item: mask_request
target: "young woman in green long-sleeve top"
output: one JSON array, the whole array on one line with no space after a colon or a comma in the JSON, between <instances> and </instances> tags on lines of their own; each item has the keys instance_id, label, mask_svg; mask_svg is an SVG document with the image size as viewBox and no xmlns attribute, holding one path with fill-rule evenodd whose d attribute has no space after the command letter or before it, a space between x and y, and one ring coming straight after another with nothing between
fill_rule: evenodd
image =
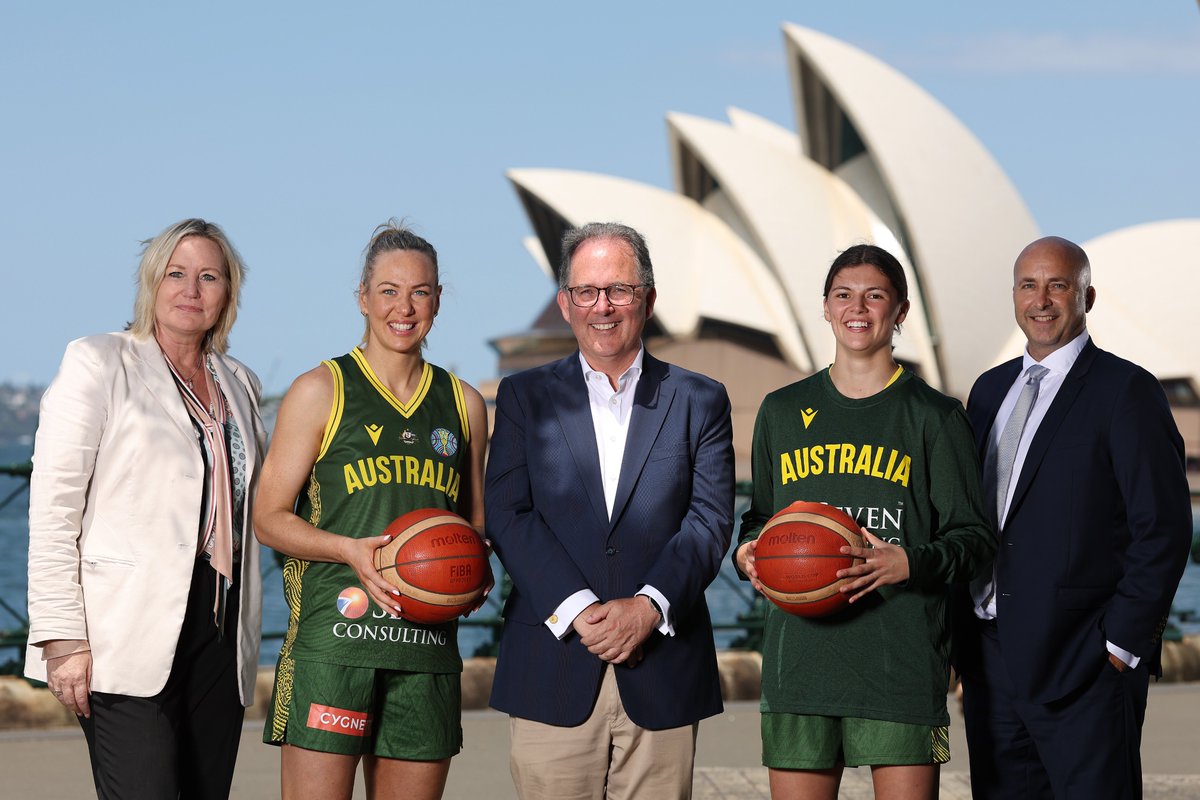
<instances>
[{"instance_id":1,"label":"young woman in green long-sleeve top","mask_svg":"<svg viewBox=\"0 0 1200 800\"><path fill-rule=\"evenodd\" d=\"M938 392L893 360L892 341L909 309L906 278L899 262L883 248L860 244L842 253L831 265L824 289L824 312L836 340L835 362L828 368L766 396L759 411L752 442L753 498L742 522L734 563L760 589L753 561L757 536L770 516L797 500L824 502L847 511L863 527L868 548L848 550L865 561L838 574L849 578L850 607L825 618L801 618L770 607L763 648L762 713L763 758L774 798L836 798L844 766L870 765L877 797L936 798L940 764L949 761L947 695L949 664L948 583L967 580L990 563L997 544L984 511L973 439L961 403Z\"/></svg>"}]
</instances>

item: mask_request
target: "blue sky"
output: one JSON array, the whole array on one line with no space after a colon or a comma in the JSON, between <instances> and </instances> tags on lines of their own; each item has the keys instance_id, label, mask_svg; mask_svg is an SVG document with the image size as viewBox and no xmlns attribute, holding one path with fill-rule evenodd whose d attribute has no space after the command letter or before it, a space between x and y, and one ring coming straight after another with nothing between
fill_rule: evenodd
<instances>
[{"instance_id":1,"label":"blue sky","mask_svg":"<svg viewBox=\"0 0 1200 800\"><path fill-rule=\"evenodd\" d=\"M231 351L258 371L268 392L282 392L298 373L355 345L362 328L353 297L363 249L375 225L393 216L406 218L440 250L445 295L428 356L474 383L494 375L495 360L486 340L527 327L553 290L520 244L531 230L503 171L515 167L553 167L607 173L670 188L665 113L677 111L721 119L732 104L795 128L780 24L787 20L842 38L889 63L931 92L972 130L1011 177L1042 229L1081 241L1133 223L1200 215L1200 12L1195 1L1123 2L894 3L870 2L631 3L461 2L251 3L5 3L0 6L0 264L4 290L0 316L0 381L48 382L69 339L122 327L130 316L139 243L180 218L199 215L223 224L251 268Z\"/></svg>"}]
</instances>

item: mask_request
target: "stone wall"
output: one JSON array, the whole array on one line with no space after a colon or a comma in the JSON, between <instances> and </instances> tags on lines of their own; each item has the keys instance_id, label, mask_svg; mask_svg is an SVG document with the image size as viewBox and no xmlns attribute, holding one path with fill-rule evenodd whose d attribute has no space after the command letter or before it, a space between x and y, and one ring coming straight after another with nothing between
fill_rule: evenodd
<instances>
[{"instance_id":1,"label":"stone wall","mask_svg":"<svg viewBox=\"0 0 1200 800\"><path fill-rule=\"evenodd\" d=\"M0 729L40 728L75 725L72 715L44 688L35 688L23 679L4 675L0 680ZM723 651L718 653L722 693L726 701L756 700L759 696L761 676L761 655L755 652ZM1165 642L1163 652L1164 682L1200 681L1200 636L1190 636L1179 642ZM462 680L463 709L486 709L496 660L488 657L465 659ZM273 668L262 668L258 675L255 704L247 711L247 719L264 719L270 703L273 675Z\"/></svg>"}]
</instances>

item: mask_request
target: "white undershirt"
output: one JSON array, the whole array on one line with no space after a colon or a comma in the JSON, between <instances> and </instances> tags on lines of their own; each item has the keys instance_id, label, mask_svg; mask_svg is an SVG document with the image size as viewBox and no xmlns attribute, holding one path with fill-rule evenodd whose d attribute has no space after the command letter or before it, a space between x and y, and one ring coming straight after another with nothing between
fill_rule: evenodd
<instances>
[{"instance_id":1,"label":"white undershirt","mask_svg":"<svg viewBox=\"0 0 1200 800\"><path fill-rule=\"evenodd\" d=\"M599 463L607 511L611 518L618 486L636 389L640 379L644 357L644 348L640 348L631 366L619 377L617 389L613 389L607 375L591 368L581 352L579 356L588 393L589 404L599 457ZM545 623L560 640L573 630L572 623L586 607L600 600L591 589L583 589L567 597ZM670 621L670 603L655 587L646 584L636 592L650 598L661 608L663 619L657 630L666 635L675 635Z\"/></svg>"}]
</instances>

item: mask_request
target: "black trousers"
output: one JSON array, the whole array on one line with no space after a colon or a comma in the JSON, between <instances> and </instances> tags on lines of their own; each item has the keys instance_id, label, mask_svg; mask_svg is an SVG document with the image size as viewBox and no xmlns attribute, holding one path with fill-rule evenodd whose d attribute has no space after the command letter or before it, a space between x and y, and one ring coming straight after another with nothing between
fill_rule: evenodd
<instances>
[{"instance_id":1,"label":"black trousers","mask_svg":"<svg viewBox=\"0 0 1200 800\"><path fill-rule=\"evenodd\" d=\"M95 692L90 696L91 718L79 718L87 740L97 795L102 800L161 800L169 798L228 798L245 714L239 698L236 646L238 584L230 588L224 638L218 636L213 616L216 575L206 559L198 559L193 574L186 612L170 676L164 688L155 696L145 698Z\"/></svg>"},{"instance_id":2,"label":"black trousers","mask_svg":"<svg viewBox=\"0 0 1200 800\"><path fill-rule=\"evenodd\" d=\"M978 800L1136 800L1142 797L1140 753L1141 731L1147 703L1148 673L1146 665L1121 673L1103 657L1098 655L1096 677L1069 696L1050 704L1032 704L1017 699L1006 670L994 625L981 626L981 670L963 675L965 728L968 743L972 794Z\"/></svg>"}]
</instances>

